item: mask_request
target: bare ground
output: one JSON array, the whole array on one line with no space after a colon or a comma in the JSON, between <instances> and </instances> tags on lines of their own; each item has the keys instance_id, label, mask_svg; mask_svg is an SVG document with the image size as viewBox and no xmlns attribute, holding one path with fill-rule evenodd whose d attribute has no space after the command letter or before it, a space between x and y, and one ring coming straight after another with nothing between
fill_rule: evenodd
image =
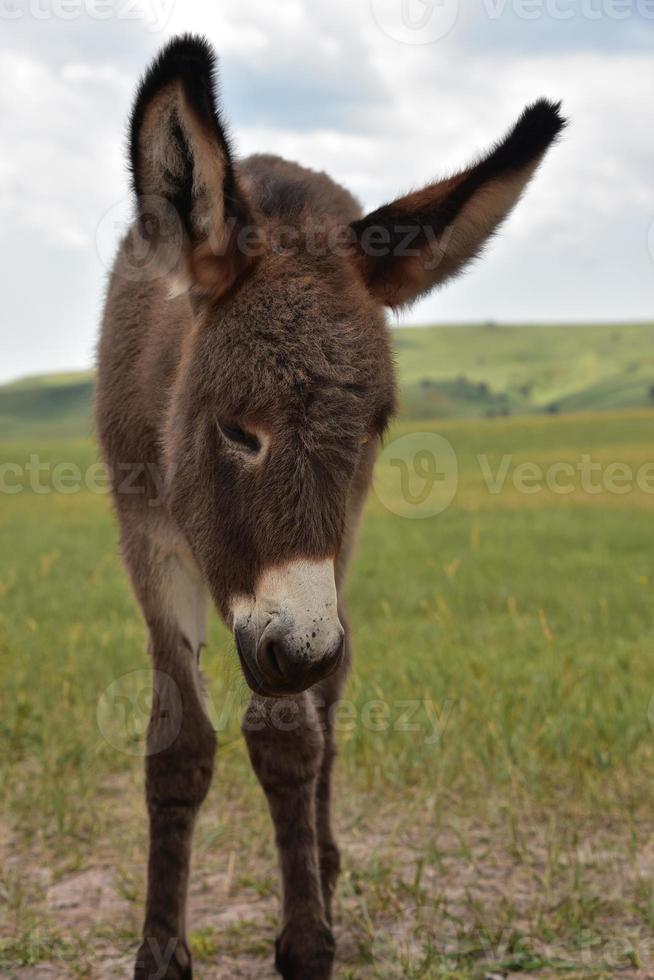
<instances>
[{"instance_id":1,"label":"bare ground","mask_svg":"<svg viewBox=\"0 0 654 980\"><path fill-rule=\"evenodd\" d=\"M575 824L544 814L516 822L514 813L499 808L484 822L425 799L405 800L401 808L350 796L339 819L344 866L336 911L339 979L408 977L499 978L516 973L523 977L654 978L653 898L654 850L648 823L613 823L607 818ZM19 835L6 829L1 836L4 912L0 921L1 975L16 980L115 980L130 977L142 906L145 839L142 808L129 793L102 841L71 858L69 850L57 856L47 842L21 843ZM272 966L272 945L277 923L278 889L270 831L260 809L252 812L242 799L221 804L219 817L211 804L198 829L190 902L191 937L197 980L265 979L277 976Z\"/></svg>"}]
</instances>

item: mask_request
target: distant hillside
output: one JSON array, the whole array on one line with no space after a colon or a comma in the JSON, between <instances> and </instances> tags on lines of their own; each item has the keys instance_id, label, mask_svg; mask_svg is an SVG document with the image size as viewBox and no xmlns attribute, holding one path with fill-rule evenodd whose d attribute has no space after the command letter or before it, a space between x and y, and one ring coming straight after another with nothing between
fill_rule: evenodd
<instances>
[{"instance_id":1,"label":"distant hillside","mask_svg":"<svg viewBox=\"0 0 654 980\"><path fill-rule=\"evenodd\" d=\"M498 415L613 410L654 405L654 324L507 327L494 325L454 327L397 328L393 332L401 391L401 413L405 418L490 417ZM0 439L52 437L85 437L92 431L91 414L93 379L91 372L29 378L0 387Z\"/></svg>"},{"instance_id":2,"label":"distant hillside","mask_svg":"<svg viewBox=\"0 0 654 980\"><path fill-rule=\"evenodd\" d=\"M406 328L395 330L394 337L402 394L402 413L405 417L422 418L607 410L654 405L654 328L653 324L506 327L493 325L461 327Z\"/></svg>"},{"instance_id":3,"label":"distant hillside","mask_svg":"<svg viewBox=\"0 0 654 980\"><path fill-rule=\"evenodd\" d=\"M27 378L0 387L0 439L28 438L65 438L86 437L92 432L92 420L93 374L89 372L74 373Z\"/></svg>"}]
</instances>

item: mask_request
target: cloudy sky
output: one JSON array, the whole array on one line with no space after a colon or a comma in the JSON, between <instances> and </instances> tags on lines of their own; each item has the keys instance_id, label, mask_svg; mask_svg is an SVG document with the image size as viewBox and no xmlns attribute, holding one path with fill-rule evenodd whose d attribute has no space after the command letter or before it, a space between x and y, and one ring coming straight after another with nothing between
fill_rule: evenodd
<instances>
[{"instance_id":1,"label":"cloudy sky","mask_svg":"<svg viewBox=\"0 0 654 980\"><path fill-rule=\"evenodd\" d=\"M108 267L129 206L124 158L125 123L138 75L162 42L187 29L208 34L221 56L223 100L238 152L272 151L331 173L371 207L464 164L506 131L525 104L542 95L562 100L571 127L482 261L464 277L415 306L402 322L460 322L490 319L512 322L653 319L654 310L654 129L651 103L654 90L654 0L460 0L217 0L0 0L0 141L0 232L4 301L0 331L0 379L91 365Z\"/></svg>"}]
</instances>

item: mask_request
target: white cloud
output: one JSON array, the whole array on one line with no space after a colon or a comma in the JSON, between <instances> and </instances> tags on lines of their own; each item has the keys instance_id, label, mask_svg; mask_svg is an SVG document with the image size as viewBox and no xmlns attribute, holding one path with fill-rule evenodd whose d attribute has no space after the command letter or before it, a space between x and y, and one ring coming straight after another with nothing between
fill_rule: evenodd
<instances>
[{"instance_id":1,"label":"white cloud","mask_svg":"<svg viewBox=\"0 0 654 980\"><path fill-rule=\"evenodd\" d=\"M68 65L58 70L27 56L0 51L0 69L4 82L0 95L0 138L4 146L13 147L4 165L0 190L0 218L5 224L34 231L50 243L59 243L65 247L88 247L92 241L99 209L124 192L121 170L120 147L115 145L115 134L108 130L102 102L128 97L129 81L114 68L88 68L82 64ZM94 88L99 81L105 91Z\"/></svg>"},{"instance_id":2,"label":"white cloud","mask_svg":"<svg viewBox=\"0 0 654 980\"><path fill-rule=\"evenodd\" d=\"M649 120L654 63L641 41L654 25L639 23L612 33L574 21L562 44L557 24L521 22L507 15L493 21L463 6L456 27L436 44L400 44L377 26L367 1L333 0L328 6L301 0L223 0L219 4L143 0L148 18L4 23L0 52L0 140L9 151L0 158L0 208L4 271L9 284L0 378L32 370L85 363L93 346L106 271L94 248L95 228L110 208L128 194L124 155L125 122L137 78L163 39L183 29L207 33L222 56L226 116L234 119L236 144L242 152L273 151L335 175L370 207L466 163L503 133L526 103L541 95L562 99L571 123L564 141L551 154L503 233L473 273L415 309L411 319L651 317L653 264L645 243L654 211L654 141ZM54 331L59 343L46 342L45 331ZM33 289L35 267L39 274L39 297ZM166 22L165 31L152 31L153 24ZM50 297L44 317L43 296Z\"/></svg>"}]
</instances>

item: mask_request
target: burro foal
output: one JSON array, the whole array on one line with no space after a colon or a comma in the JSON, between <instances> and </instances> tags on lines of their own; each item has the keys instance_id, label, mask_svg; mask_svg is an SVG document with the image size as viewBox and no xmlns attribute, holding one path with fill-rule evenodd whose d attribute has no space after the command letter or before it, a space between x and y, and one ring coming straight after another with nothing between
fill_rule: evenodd
<instances>
[{"instance_id":1,"label":"burro foal","mask_svg":"<svg viewBox=\"0 0 654 980\"><path fill-rule=\"evenodd\" d=\"M145 923L134 976L138 978L191 978L191 955L186 938L186 901L193 826L212 777L215 735L206 712L198 663L209 600L233 632L238 659L252 696L244 728L251 761L265 793L274 825L283 881L283 922L276 946L276 966L286 980L324 980L332 975L334 955L330 908L340 861L330 822L330 780L334 750L332 714L351 660L350 643L341 590L377 447L395 404L395 388L390 343L383 308L404 306L459 272L507 216L563 125L557 106L543 100L527 108L508 135L470 167L362 216L355 198L325 175L268 154L235 160L216 102L214 53L204 39L184 35L168 44L142 78L132 113L129 147L136 220L120 246L109 285L99 350L97 424L102 450L111 472L124 559L149 632L154 694L147 744L146 785L150 835Z\"/></svg>"}]
</instances>

